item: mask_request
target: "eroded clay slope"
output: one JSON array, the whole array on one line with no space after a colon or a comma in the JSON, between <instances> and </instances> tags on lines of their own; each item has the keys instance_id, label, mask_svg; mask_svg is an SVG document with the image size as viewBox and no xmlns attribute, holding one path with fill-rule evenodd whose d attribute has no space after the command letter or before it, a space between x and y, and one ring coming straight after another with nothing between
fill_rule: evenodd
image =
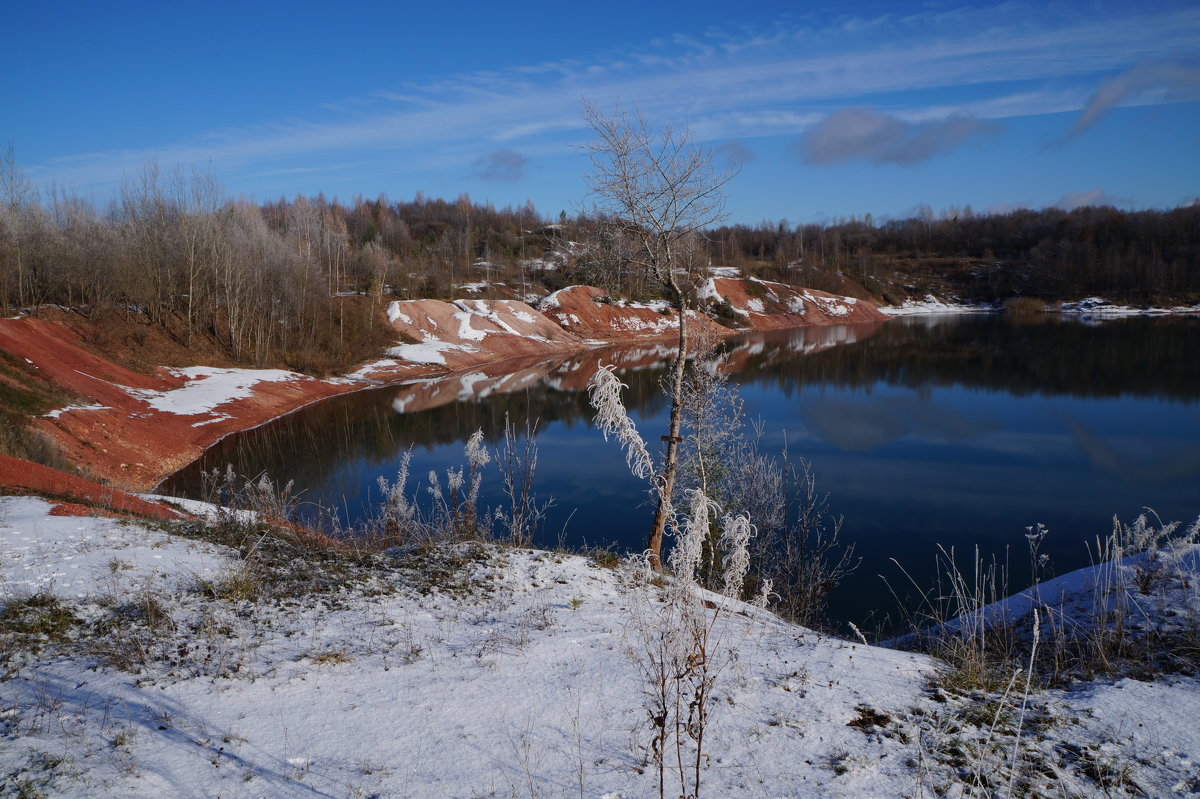
<instances>
[{"instance_id":1,"label":"eroded clay slope","mask_svg":"<svg viewBox=\"0 0 1200 799\"><path fill-rule=\"evenodd\" d=\"M590 286L572 286L550 294L539 305L539 310L562 328L584 339L611 341L645 338L676 337L678 329L676 317L668 304L664 302L636 303L623 300L608 301L603 290ZM689 330L694 333L702 332L715 336L728 335L729 331L702 314L692 311L688 317Z\"/></svg>"},{"instance_id":2,"label":"eroded clay slope","mask_svg":"<svg viewBox=\"0 0 1200 799\"><path fill-rule=\"evenodd\" d=\"M806 326L885 321L888 317L869 302L790 285L753 278L741 279L713 277L709 279L699 290L699 298L719 307L728 302L728 308L750 329L767 330Z\"/></svg>"},{"instance_id":3,"label":"eroded clay slope","mask_svg":"<svg viewBox=\"0 0 1200 799\"><path fill-rule=\"evenodd\" d=\"M482 361L556 352L583 345L579 337L563 329L525 303L513 300L458 300L451 302L432 300L393 301L388 308L388 320L404 342L388 350L388 356L406 361L441 366L454 370L474 366Z\"/></svg>"}]
</instances>

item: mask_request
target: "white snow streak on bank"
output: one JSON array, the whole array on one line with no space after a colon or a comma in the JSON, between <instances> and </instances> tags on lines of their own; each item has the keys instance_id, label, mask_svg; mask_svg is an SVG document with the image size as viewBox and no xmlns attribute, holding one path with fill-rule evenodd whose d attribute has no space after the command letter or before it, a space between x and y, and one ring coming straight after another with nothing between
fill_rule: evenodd
<instances>
[{"instance_id":1,"label":"white snow streak on bank","mask_svg":"<svg viewBox=\"0 0 1200 799\"><path fill-rule=\"evenodd\" d=\"M425 341L415 344L405 344L389 348L386 353L391 357L415 363L445 365L446 361L443 353L449 351L473 352L474 348L467 345L451 343L439 340L429 336Z\"/></svg>"},{"instance_id":2,"label":"white snow streak on bank","mask_svg":"<svg viewBox=\"0 0 1200 799\"><path fill-rule=\"evenodd\" d=\"M1102 297L1090 297L1081 300L1063 303L1059 311L1064 314L1086 317L1126 317L1180 315L1200 315L1200 305L1161 307L1138 307L1114 304Z\"/></svg>"},{"instance_id":3,"label":"white snow streak on bank","mask_svg":"<svg viewBox=\"0 0 1200 799\"><path fill-rule=\"evenodd\" d=\"M391 301L386 312L390 323L399 320L406 324L412 325L412 319L402 312L402 301Z\"/></svg>"},{"instance_id":4,"label":"white snow streak on bank","mask_svg":"<svg viewBox=\"0 0 1200 799\"><path fill-rule=\"evenodd\" d=\"M106 410L110 407L100 404L91 404L89 405L70 405L47 412L43 414L43 418L58 418L64 413L76 411L97 410Z\"/></svg>"},{"instance_id":5,"label":"white snow streak on bank","mask_svg":"<svg viewBox=\"0 0 1200 799\"><path fill-rule=\"evenodd\" d=\"M990 306L969 304L943 301L931 295L927 295L923 300L915 300L909 299L898 305L878 307L880 312L892 316L934 314L953 314L992 313L997 309Z\"/></svg>"},{"instance_id":6,"label":"white snow streak on bank","mask_svg":"<svg viewBox=\"0 0 1200 799\"><path fill-rule=\"evenodd\" d=\"M281 370L264 370L232 369L196 366L169 370L173 374L187 378L187 382L178 388L165 391L127 388L129 394L148 403L154 410L180 415L195 415L209 412L231 401L252 396L254 385L265 382L286 382L310 379L298 373Z\"/></svg>"}]
</instances>

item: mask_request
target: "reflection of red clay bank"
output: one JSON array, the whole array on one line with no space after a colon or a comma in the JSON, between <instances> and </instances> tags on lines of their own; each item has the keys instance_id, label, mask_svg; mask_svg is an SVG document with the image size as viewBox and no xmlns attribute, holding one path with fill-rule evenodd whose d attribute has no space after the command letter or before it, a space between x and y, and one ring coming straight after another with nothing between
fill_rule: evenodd
<instances>
[{"instance_id":1,"label":"reflection of red clay bank","mask_svg":"<svg viewBox=\"0 0 1200 799\"><path fill-rule=\"evenodd\" d=\"M540 378L552 356L586 352L602 342L654 341L647 358L658 356L678 334L676 317L665 303L637 303L607 298L599 288L577 285L549 295L538 310L516 300L395 301L385 309L399 341L380 358L340 377L323 380L284 370L193 367L179 369L157 368L151 375L131 371L87 349L76 326L36 318L0 319L0 348L24 363L43 381L76 398L73 403L34 420L32 427L54 439L72 466L121 490L146 490L200 456L210 446L231 433L249 429L323 399L363 388L465 372L457 379L409 392L408 411L443 404L464 396L511 389L511 384ZM732 307L746 329L769 329L886 319L868 303L764 281L713 278L701 290L706 302ZM715 338L736 332L695 311L687 319L692 332ZM3 485L19 485L3 478Z\"/></svg>"}]
</instances>

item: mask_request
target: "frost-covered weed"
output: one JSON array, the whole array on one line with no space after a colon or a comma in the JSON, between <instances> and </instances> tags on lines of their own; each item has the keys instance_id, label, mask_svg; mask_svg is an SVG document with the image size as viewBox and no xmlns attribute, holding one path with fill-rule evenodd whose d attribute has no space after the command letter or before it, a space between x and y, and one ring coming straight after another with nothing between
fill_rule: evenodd
<instances>
[{"instance_id":1,"label":"frost-covered weed","mask_svg":"<svg viewBox=\"0 0 1200 799\"><path fill-rule=\"evenodd\" d=\"M376 518L385 535L403 538L417 525L417 507L406 495L409 469L412 453L410 448L402 457L395 481L390 483L384 476L378 477L378 484L383 502Z\"/></svg>"},{"instance_id":2,"label":"frost-covered weed","mask_svg":"<svg viewBox=\"0 0 1200 799\"><path fill-rule=\"evenodd\" d=\"M523 437L519 436L516 428L506 414L503 448L497 450L496 461L504 494L508 501L506 507L495 509L495 520L501 525L503 534L511 545L519 547L529 546L545 520L547 512L554 504L553 498L543 503L537 500L533 487L538 460L538 448L536 440L538 421L526 419Z\"/></svg>"},{"instance_id":3,"label":"frost-covered weed","mask_svg":"<svg viewBox=\"0 0 1200 799\"><path fill-rule=\"evenodd\" d=\"M746 514L740 514L736 516L726 516L723 522L723 535L720 543L727 553L722 560L724 585L722 594L735 599L741 596L744 580L750 566L749 552L748 548L750 540L754 533L754 527ZM771 587L767 584L765 592L761 596L769 596Z\"/></svg>"},{"instance_id":4,"label":"frost-covered weed","mask_svg":"<svg viewBox=\"0 0 1200 799\"><path fill-rule=\"evenodd\" d=\"M660 593L653 590L656 579L648 552L627 559L624 582L630 592L629 654L642 675L644 707L651 730L649 754L658 776L660 797L666 797L668 776L678 781L680 796L700 797L703 772L711 758L704 742L715 706L712 695L720 675L736 658L736 645L727 639L733 619L729 607L706 599L697 579L704 542L720 513L720 506L697 488L688 491L688 513L681 520L672 514L674 541L668 563L673 577L664 584ZM748 564L747 544L754 530L747 516L725 516L722 520L726 598L740 597ZM766 582L761 597L764 605L772 590Z\"/></svg>"},{"instance_id":5,"label":"frost-covered weed","mask_svg":"<svg viewBox=\"0 0 1200 799\"><path fill-rule=\"evenodd\" d=\"M591 379L588 390L591 405L596 410L595 423L607 442L609 435L614 435L626 453L627 464L634 475L643 479L649 478L654 472L653 460L643 440L626 410L621 397L621 390L627 387L615 375L616 365L602 365Z\"/></svg>"}]
</instances>

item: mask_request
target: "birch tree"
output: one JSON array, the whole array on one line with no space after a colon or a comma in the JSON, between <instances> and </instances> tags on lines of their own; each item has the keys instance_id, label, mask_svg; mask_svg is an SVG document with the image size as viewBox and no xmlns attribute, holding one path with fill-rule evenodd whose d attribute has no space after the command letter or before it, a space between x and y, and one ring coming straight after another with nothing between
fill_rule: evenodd
<instances>
[{"instance_id":1,"label":"birch tree","mask_svg":"<svg viewBox=\"0 0 1200 799\"><path fill-rule=\"evenodd\" d=\"M596 138L584 147L593 168L585 178L596 206L604 215L614 239L622 243L621 260L628 266L644 274L673 307L678 327L677 348L669 379L671 406L665 452L654 476L657 507L646 545L652 567L660 571L662 539L671 510L671 499L678 467L678 446L681 442L682 398L688 343L687 315L693 299L696 273L703 256L702 231L724 220L724 189L736 172L715 170L711 153L694 141L686 127L654 126L641 114L617 109L608 114L592 104L584 104L583 117Z\"/></svg>"}]
</instances>

